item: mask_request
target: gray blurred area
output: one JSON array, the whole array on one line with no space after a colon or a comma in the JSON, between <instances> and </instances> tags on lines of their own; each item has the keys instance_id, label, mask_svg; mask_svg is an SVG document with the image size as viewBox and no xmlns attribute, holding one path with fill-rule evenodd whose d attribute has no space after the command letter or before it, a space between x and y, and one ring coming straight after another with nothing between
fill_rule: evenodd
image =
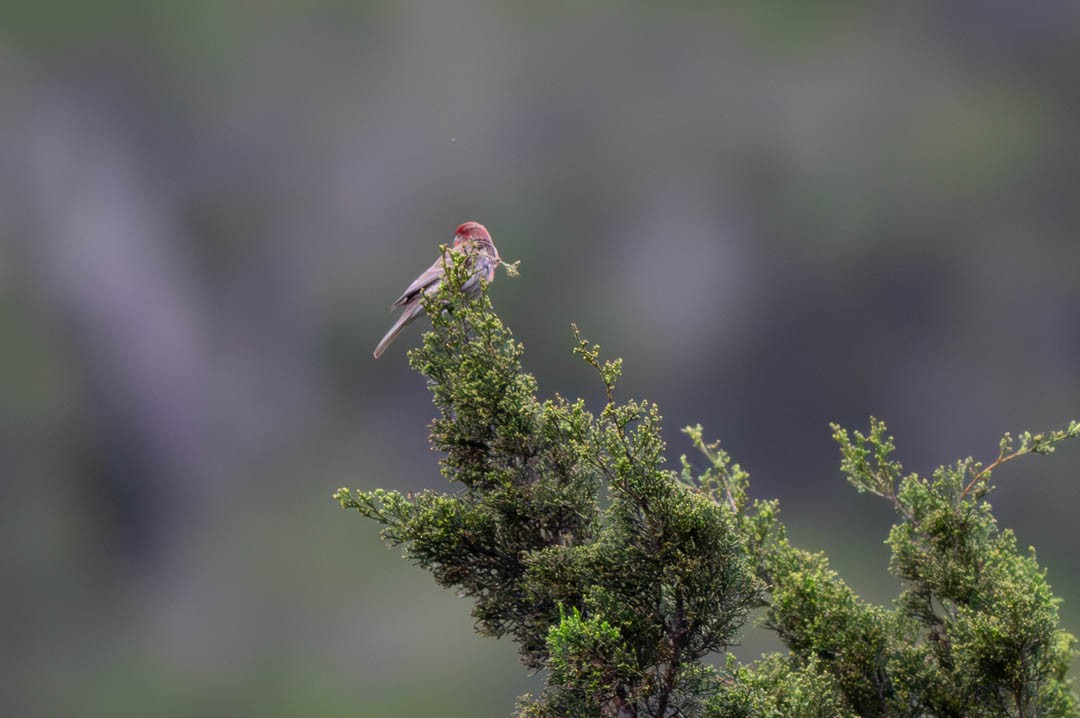
<instances>
[{"instance_id":1,"label":"gray blurred area","mask_svg":"<svg viewBox=\"0 0 1080 718\"><path fill-rule=\"evenodd\" d=\"M795 541L824 551L862 596L886 602L898 586L886 572L889 507L843 483L827 422L864 426L870 413L889 422L905 466L922 473L966 455L993 458L1001 432L1059 427L1080 415L1080 10L1076 2L573 3L276 1L155 3L8 0L0 5L0 708L3 716L231 715L298 716L509 715L515 696L540 685L517 665L513 644L473 636L468 604L381 546L375 528L329 500L336 487L445 487L426 441L430 396L403 356L421 332L409 331L377 362L370 352L391 320L388 305L465 219L485 222L505 259L522 260L519 279L498 278L490 295L520 340L544 393L602 399L595 376L571 356L570 322L626 363L621 395L656 400L665 414L671 459L689 449L677 428L700 421L753 474L752 495L780 498ZM1047 566L1068 629L1080 634L1079 446L1066 445L1052 458L1034 458L995 473L997 515ZM747 660L774 644L752 629L734 652Z\"/></svg>"}]
</instances>

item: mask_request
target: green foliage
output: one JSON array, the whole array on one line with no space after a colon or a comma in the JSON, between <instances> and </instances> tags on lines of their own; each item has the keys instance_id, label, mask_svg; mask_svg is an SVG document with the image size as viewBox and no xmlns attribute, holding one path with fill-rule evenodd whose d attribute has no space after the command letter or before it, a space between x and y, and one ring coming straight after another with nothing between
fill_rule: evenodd
<instances>
[{"instance_id":1,"label":"green foliage","mask_svg":"<svg viewBox=\"0 0 1080 718\"><path fill-rule=\"evenodd\" d=\"M847 706L840 688L832 674L815 658L811 658L801 665L787 657L777 654L773 654L750 666L737 666L733 656L729 656L727 671L728 678L724 690L719 691L709 703L709 715L718 718L846 718L854 715Z\"/></svg>"},{"instance_id":2,"label":"green foliage","mask_svg":"<svg viewBox=\"0 0 1080 718\"><path fill-rule=\"evenodd\" d=\"M1012 532L998 529L986 499L992 470L1026 453L1050 453L1059 441L1080 435L1078 422L1061 431L1002 439L998 458L986 467L970 458L935 471L929 479L904 473L884 424L872 418L867 435L833 426L843 470L853 487L888 499L899 516L889 535L890 569L905 586L894 607L873 606L860 599L831 568L825 555L796 548L787 540L777 501L748 500L749 475L697 426L684 430L707 465L699 474L684 455L679 472L668 470L658 408L647 401L616 401L621 361L602 361L599 348L577 335L576 353L596 371L606 391L606 406L594 416L580 400L538 399L536 380L521 369L522 346L492 311L486 292L472 302L459 291L468 274L461 257L450 258L446 286L426 301L433 328L409 357L411 366L427 378L439 414L429 429L445 477L460 488L455 494L338 490L336 500L383 525L382 536L444 585L472 598L479 632L514 638L527 667L547 670L543 694L521 697L520 716L715 716L1064 716L1077 714L1077 702L1065 678L1075 639L1059 627L1057 603L1033 554L1019 552ZM725 651L756 607L765 607L763 625L777 634L789 650L743 665L728 654L721 670L703 660Z\"/></svg>"},{"instance_id":3,"label":"green foliage","mask_svg":"<svg viewBox=\"0 0 1080 718\"><path fill-rule=\"evenodd\" d=\"M522 704L522 716L583 716L602 715L607 708L626 704L628 697L647 686L647 677L643 675L632 649L626 642L621 631L597 614L588 617L576 608L570 614L563 616L558 624L550 628L547 640L549 655L547 662L552 688L543 702L528 701Z\"/></svg>"},{"instance_id":4,"label":"green foliage","mask_svg":"<svg viewBox=\"0 0 1080 718\"><path fill-rule=\"evenodd\" d=\"M925 676L916 681L902 671L896 677L906 694L920 693L923 712L935 715L1000 716L1075 715L1078 707L1065 679L1075 638L1058 628L1058 604L1033 553L1020 553L1011 530L999 530L985 496L992 490L989 481L992 469L1028 453L1050 454L1057 442L1080 435L1080 423L1073 421L1066 430L1034 435L1024 432L1017 444L1009 434L1000 441L998 458L986 467L970 458L936 470L929 481L914 474L901 478L901 464L887 458L894 448L883 424L872 419L868 437L855 432L854 441L839 426L832 427L843 456L842 467L853 486L889 498L901 519L890 531L888 543L892 551L890 571L904 581L905 588L897 603L897 614L923 639L916 648L926 665Z\"/></svg>"}]
</instances>

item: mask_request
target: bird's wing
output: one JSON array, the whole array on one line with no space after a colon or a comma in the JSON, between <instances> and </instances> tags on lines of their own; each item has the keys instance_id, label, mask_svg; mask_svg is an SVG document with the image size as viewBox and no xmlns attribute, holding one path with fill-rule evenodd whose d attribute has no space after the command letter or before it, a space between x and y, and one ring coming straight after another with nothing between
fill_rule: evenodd
<instances>
[{"instance_id":1,"label":"bird's wing","mask_svg":"<svg viewBox=\"0 0 1080 718\"><path fill-rule=\"evenodd\" d=\"M404 306L424 291L433 285L441 279L443 275L443 259L440 258L430 267L408 286L408 287L402 294L391 306L391 308L398 308Z\"/></svg>"}]
</instances>

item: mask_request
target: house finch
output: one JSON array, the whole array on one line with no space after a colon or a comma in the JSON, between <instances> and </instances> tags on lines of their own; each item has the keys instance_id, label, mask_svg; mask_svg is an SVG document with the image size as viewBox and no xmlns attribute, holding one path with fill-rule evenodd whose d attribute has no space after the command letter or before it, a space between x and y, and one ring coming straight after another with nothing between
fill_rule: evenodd
<instances>
[{"instance_id":1,"label":"house finch","mask_svg":"<svg viewBox=\"0 0 1080 718\"><path fill-rule=\"evenodd\" d=\"M467 296L476 297L482 289L481 277L490 283L494 279L495 269L501 261L487 229L479 223L470 221L458 226L452 243L447 252L464 252L469 256L468 267L470 274L462 288ZM392 309L401 308L402 312L374 350L374 357L378 358L403 329L423 312L422 298L441 287L444 274L444 257L440 257L422 274L416 279L392 305Z\"/></svg>"}]
</instances>

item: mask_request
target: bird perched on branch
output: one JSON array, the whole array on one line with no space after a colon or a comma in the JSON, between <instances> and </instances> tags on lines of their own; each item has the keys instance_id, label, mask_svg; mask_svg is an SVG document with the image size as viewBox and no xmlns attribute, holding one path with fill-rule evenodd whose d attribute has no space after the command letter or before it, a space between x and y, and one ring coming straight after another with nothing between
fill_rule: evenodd
<instances>
[{"instance_id":1,"label":"bird perched on branch","mask_svg":"<svg viewBox=\"0 0 1080 718\"><path fill-rule=\"evenodd\" d=\"M464 252L468 257L468 268L471 274L462 287L466 295L472 297L478 296L482 289L481 278L490 283L494 279L495 269L502 262L487 229L479 223L470 221L458 226L451 244L445 252ZM374 350L374 357L378 358L405 327L417 318L423 311L423 297L438 290L444 278L444 262L451 258L445 256L438 259L410 285L392 305L392 309L403 309L401 314Z\"/></svg>"}]
</instances>

